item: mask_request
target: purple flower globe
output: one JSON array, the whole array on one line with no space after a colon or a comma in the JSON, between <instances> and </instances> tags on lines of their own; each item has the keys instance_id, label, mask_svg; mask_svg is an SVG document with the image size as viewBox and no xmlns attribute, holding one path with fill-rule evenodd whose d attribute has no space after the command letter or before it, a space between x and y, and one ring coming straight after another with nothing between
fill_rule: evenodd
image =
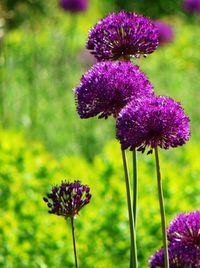
<instances>
[{"instance_id":1,"label":"purple flower globe","mask_svg":"<svg viewBox=\"0 0 200 268\"><path fill-rule=\"evenodd\" d=\"M174 32L171 26L163 21L161 21L157 20L159 21L154 21L154 23L158 30L159 38L159 44L162 45L167 44L172 42L174 38Z\"/></svg>"},{"instance_id":2,"label":"purple flower globe","mask_svg":"<svg viewBox=\"0 0 200 268\"><path fill-rule=\"evenodd\" d=\"M134 65L130 62L123 61L119 62L106 61L96 63L81 79L80 85L75 89L75 95L77 106L77 110L81 118L87 118L99 115L99 118L106 118L111 115L117 117L120 111L126 104L132 100L141 96L151 96L153 93L153 88L151 84L148 80L146 76L140 71L139 67Z\"/></svg>"},{"instance_id":3,"label":"purple flower globe","mask_svg":"<svg viewBox=\"0 0 200 268\"><path fill-rule=\"evenodd\" d=\"M200 249L200 211L195 211L190 213L180 214L172 221L168 229L168 237L169 241L178 243L180 242L185 244L186 245L195 247Z\"/></svg>"},{"instance_id":4,"label":"purple flower globe","mask_svg":"<svg viewBox=\"0 0 200 268\"><path fill-rule=\"evenodd\" d=\"M168 247L170 268L199 268L200 266L200 250L196 248L190 247L182 244L171 243ZM165 267L164 262L164 251L165 250L161 249L158 251L153 255L151 257L149 261L149 267L154 268L163 268Z\"/></svg>"},{"instance_id":5,"label":"purple flower globe","mask_svg":"<svg viewBox=\"0 0 200 268\"><path fill-rule=\"evenodd\" d=\"M147 153L151 153L153 148L158 146L162 148L167 149L171 147L176 147L184 144L188 140L190 136L189 119L184 112L180 104L168 97L162 96L153 96L150 98L143 98L133 101L126 106L119 114L117 121L117 137L121 144L123 150L130 148L130 151L137 147L139 152L140 151L144 152L147 146L150 150Z\"/></svg>"},{"instance_id":6,"label":"purple flower globe","mask_svg":"<svg viewBox=\"0 0 200 268\"><path fill-rule=\"evenodd\" d=\"M183 8L185 12L193 14L194 13L200 13L200 0L185 0L183 3Z\"/></svg>"},{"instance_id":7,"label":"purple flower globe","mask_svg":"<svg viewBox=\"0 0 200 268\"><path fill-rule=\"evenodd\" d=\"M87 10L88 6L88 0L60 0L60 4L61 8L65 10L66 11L73 12L71 13L75 12L74 13L83 11Z\"/></svg>"},{"instance_id":8,"label":"purple flower globe","mask_svg":"<svg viewBox=\"0 0 200 268\"><path fill-rule=\"evenodd\" d=\"M87 185L81 185L80 181L74 181L73 183L67 182L63 182L58 186L54 186L51 191L52 192L46 195L48 196L43 198L50 210L49 211L50 214L55 214L59 216L63 216L66 218L71 217L71 218L75 217L82 208L89 203L91 198L90 189Z\"/></svg>"},{"instance_id":9,"label":"purple flower globe","mask_svg":"<svg viewBox=\"0 0 200 268\"><path fill-rule=\"evenodd\" d=\"M115 60L120 59L124 60L128 59L129 60L131 56L138 58L144 55L152 53L157 48L158 44L158 34L157 29L150 19L140 15L134 13L122 11L118 13L113 13L98 22L91 30L88 37L87 47L91 52L97 59L98 61L107 60Z\"/></svg>"}]
</instances>

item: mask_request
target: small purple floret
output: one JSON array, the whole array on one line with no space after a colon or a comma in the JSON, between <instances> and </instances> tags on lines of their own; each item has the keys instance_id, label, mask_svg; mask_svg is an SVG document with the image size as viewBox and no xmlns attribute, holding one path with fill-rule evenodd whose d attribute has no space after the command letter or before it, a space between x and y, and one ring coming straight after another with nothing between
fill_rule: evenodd
<instances>
[{"instance_id":1,"label":"small purple floret","mask_svg":"<svg viewBox=\"0 0 200 268\"><path fill-rule=\"evenodd\" d=\"M87 47L91 52L97 59L99 61L105 60L109 60L126 59L132 56L138 58L144 55L152 53L157 48L158 44L158 34L157 29L150 19L140 15L134 13L122 11L118 13L113 13L98 22L91 30L88 37Z\"/></svg>"},{"instance_id":2,"label":"small purple floret","mask_svg":"<svg viewBox=\"0 0 200 268\"><path fill-rule=\"evenodd\" d=\"M183 3L183 8L185 12L193 14L194 13L200 13L200 0L185 0Z\"/></svg>"},{"instance_id":3,"label":"small purple floret","mask_svg":"<svg viewBox=\"0 0 200 268\"><path fill-rule=\"evenodd\" d=\"M81 185L80 181L76 181L72 183L66 182L62 182L60 186L56 186L52 188L52 192L42 199L47 203L48 208L50 208L49 213L51 214L55 214L60 216L64 216L66 218L71 217L75 217L78 213L85 205L89 203L91 198L90 189L89 187L85 185Z\"/></svg>"},{"instance_id":4,"label":"small purple floret","mask_svg":"<svg viewBox=\"0 0 200 268\"><path fill-rule=\"evenodd\" d=\"M159 38L159 45L162 45L167 44L172 42L174 38L174 32L171 26L163 21L157 20L159 21L154 21L154 23L158 30Z\"/></svg>"},{"instance_id":5,"label":"small purple floret","mask_svg":"<svg viewBox=\"0 0 200 268\"><path fill-rule=\"evenodd\" d=\"M143 98L133 101L129 104L121 111L117 120L117 137L121 144L123 150L130 148L130 151L137 147L139 151L144 152L146 147L149 147L150 151L154 148L158 146L162 148L167 149L171 147L175 147L182 145L186 143L190 136L189 119L184 112L180 104L170 98L162 96L153 96L150 98Z\"/></svg>"},{"instance_id":6,"label":"small purple floret","mask_svg":"<svg viewBox=\"0 0 200 268\"><path fill-rule=\"evenodd\" d=\"M75 89L75 96L77 104L77 109L79 114L81 118L87 118L99 115L99 118L106 118L111 115L115 117L119 114L120 110L130 101L141 96L150 97L153 93L153 88L151 84L148 80L146 76L140 71L139 67L134 65L130 62L117 62L108 61L106 62L100 62L96 64L81 78L81 82L79 86Z\"/></svg>"},{"instance_id":7,"label":"small purple floret","mask_svg":"<svg viewBox=\"0 0 200 268\"><path fill-rule=\"evenodd\" d=\"M74 13L83 11L87 10L88 6L88 0L60 0L60 4L61 8L62 8L66 11L73 12L71 13L75 12Z\"/></svg>"}]
</instances>

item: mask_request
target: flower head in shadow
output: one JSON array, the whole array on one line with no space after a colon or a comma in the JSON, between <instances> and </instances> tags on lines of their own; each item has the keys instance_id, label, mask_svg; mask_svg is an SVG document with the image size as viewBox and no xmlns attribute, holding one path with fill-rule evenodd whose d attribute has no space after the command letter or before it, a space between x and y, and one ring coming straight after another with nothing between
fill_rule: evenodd
<instances>
[{"instance_id":1,"label":"flower head in shadow","mask_svg":"<svg viewBox=\"0 0 200 268\"><path fill-rule=\"evenodd\" d=\"M158 34L157 29L150 19L140 15L134 13L122 11L120 12L111 14L106 17L98 22L91 30L88 37L87 47L91 52L99 61L106 60L128 59L132 56L138 58L144 55L144 56L153 52L157 48L158 44Z\"/></svg>"},{"instance_id":2,"label":"flower head in shadow","mask_svg":"<svg viewBox=\"0 0 200 268\"><path fill-rule=\"evenodd\" d=\"M200 0L185 0L183 3L183 8L185 12L192 14L196 13L200 13Z\"/></svg>"},{"instance_id":3,"label":"flower head in shadow","mask_svg":"<svg viewBox=\"0 0 200 268\"><path fill-rule=\"evenodd\" d=\"M60 6L63 10L74 13L83 11L87 10L88 6L88 0L60 0Z\"/></svg>"},{"instance_id":4,"label":"flower head in shadow","mask_svg":"<svg viewBox=\"0 0 200 268\"><path fill-rule=\"evenodd\" d=\"M191 246L187 246L183 244L170 243L168 247L170 268L199 268L200 266L200 250L196 248ZM149 261L149 266L152 268L163 268L165 267L164 262L164 251L165 250L161 249L158 251L153 255L151 257Z\"/></svg>"},{"instance_id":5,"label":"flower head in shadow","mask_svg":"<svg viewBox=\"0 0 200 268\"><path fill-rule=\"evenodd\" d=\"M159 40L159 45L164 45L172 42L174 38L174 32L171 26L163 21L159 20L155 21L154 22L154 23L158 30Z\"/></svg>"},{"instance_id":6,"label":"flower head in shadow","mask_svg":"<svg viewBox=\"0 0 200 268\"><path fill-rule=\"evenodd\" d=\"M106 118L112 114L116 118L120 111L126 104L132 100L141 96L145 96L147 97L153 95L153 89L151 84L148 80L146 76L142 73L138 67L134 65L130 62L116 62L109 61L105 62L100 62L96 64L81 78L81 82L79 86L75 89L75 96L77 104L77 109L79 114L81 118L87 118L99 115L99 118Z\"/></svg>"},{"instance_id":7,"label":"flower head in shadow","mask_svg":"<svg viewBox=\"0 0 200 268\"><path fill-rule=\"evenodd\" d=\"M52 192L46 195L48 196L43 198L49 208L49 213L51 214L55 214L59 216L64 216L65 218L72 217L70 218L75 217L82 208L89 203L91 198L90 189L88 186L84 185L81 184L80 181L74 181L73 183L67 182L63 182L58 186L54 186L51 191Z\"/></svg>"},{"instance_id":8,"label":"flower head in shadow","mask_svg":"<svg viewBox=\"0 0 200 268\"><path fill-rule=\"evenodd\" d=\"M139 151L144 152L146 147L150 148L149 153L153 150L152 149L158 146L162 148L167 149L171 147L175 147L182 145L186 143L190 136L189 119L186 115L180 104L170 98L162 96L155 96L155 95L150 98L142 98L137 100L130 103L121 111L117 120L117 137L121 143L122 149L130 148L130 151L137 147Z\"/></svg>"},{"instance_id":9,"label":"flower head in shadow","mask_svg":"<svg viewBox=\"0 0 200 268\"><path fill-rule=\"evenodd\" d=\"M179 214L170 224L168 228L168 239L170 243L168 247L170 268L200 268L200 211L193 211L195 212ZM159 267L164 268L164 250L160 249L150 258L149 263L150 268L157 268Z\"/></svg>"}]
</instances>

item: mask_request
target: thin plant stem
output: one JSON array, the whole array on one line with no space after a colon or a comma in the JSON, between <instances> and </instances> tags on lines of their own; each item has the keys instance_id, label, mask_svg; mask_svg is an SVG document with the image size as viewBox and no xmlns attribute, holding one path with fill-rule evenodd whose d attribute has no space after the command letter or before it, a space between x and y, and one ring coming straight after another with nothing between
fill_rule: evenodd
<instances>
[{"instance_id":1,"label":"thin plant stem","mask_svg":"<svg viewBox=\"0 0 200 268\"><path fill-rule=\"evenodd\" d=\"M5 65L5 49L4 45L5 41L5 37L0 37L0 122L4 125L4 94L4 83L3 81L4 75L5 69L4 71Z\"/></svg>"},{"instance_id":2,"label":"thin plant stem","mask_svg":"<svg viewBox=\"0 0 200 268\"><path fill-rule=\"evenodd\" d=\"M137 165L137 156L136 149L134 149L132 155L133 171L133 214L135 230L136 233L137 219L137 209L138 193L138 182Z\"/></svg>"},{"instance_id":3,"label":"thin plant stem","mask_svg":"<svg viewBox=\"0 0 200 268\"><path fill-rule=\"evenodd\" d=\"M162 186L162 182L160 168L159 157L158 153L158 149L159 148L155 147L155 156L156 166L157 180L158 190L159 200L160 210L162 229L163 244L164 250L164 258L165 268L169 268L169 263L168 248L167 237L166 226L165 213L164 204L164 200Z\"/></svg>"},{"instance_id":4,"label":"thin plant stem","mask_svg":"<svg viewBox=\"0 0 200 268\"><path fill-rule=\"evenodd\" d=\"M137 257L137 253L136 240L134 224L133 217L131 201L130 181L129 177L127 161L126 156L126 154L124 150L122 150L122 156L124 171L126 187L127 199L128 208L129 220L130 231L131 243L131 254L130 258L131 262L130 264L130 268L137 268L138 266Z\"/></svg>"},{"instance_id":5,"label":"thin plant stem","mask_svg":"<svg viewBox=\"0 0 200 268\"><path fill-rule=\"evenodd\" d=\"M75 263L75 267L78 268L79 266L78 265L78 261L76 247L75 232L74 223L74 219L75 218L71 217L71 222L72 232L73 246L74 253Z\"/></svg>"}]
</instances>

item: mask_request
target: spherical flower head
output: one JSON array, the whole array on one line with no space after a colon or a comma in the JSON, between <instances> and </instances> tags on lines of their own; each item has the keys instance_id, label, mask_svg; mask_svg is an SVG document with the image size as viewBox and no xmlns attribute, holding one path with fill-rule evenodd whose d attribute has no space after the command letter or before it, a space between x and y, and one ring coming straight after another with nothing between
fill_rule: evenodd
<instances>
[{"instance_id":1,"label":"spherical flower head","mask_svg":"<svg viewBox=\"0 0 200 268\"><path fill-rule=\"evenodd\" d=\"M73 183L67 182L62 182L61 185L53 187L51 191L52 192L46 195L48 196L43 198L50 210L49 211L50 214L55 214L59 216L64 216L65 218L72 217L70 218L75 217L82 208L89 203L91 198L90 189L87 185L81 185L80 181L74 181Z\"/></svg>"},{"instance_id":2,"label":"spherical flower head","mask_svg":"<svg viewBox=\"0 0 200 268\"><path fill-rule=\"evenodd\" d=\"M162 45L167 44L172 42L174 38L174 32L171 26L163 21L161 21L157 20L159 21L154 21L154 23L158 30L159 38L159 44Z\"/></svg>"},{"instance_id":3,"label":"spherical flower head","mask_svg":"<svg viewBox=\"0 0 200 268\"><path fill-rule=\"evenodd\" d=\"M126 106L119 114L117 121L117 137L121 143L122 149L130 148L130 151L137 147L139 152L140 151L144 152L147 146L149 149L148 153L151 153L153 148L157 147L157 146L162 148L167 149L171 147L176 147L184 144L188 140L190 135L189 124L189 118L185 115L184 111L179 103L170 98L163 96L155 96L155 95L150 98L143 98L133 101Z\"/></svg>"},{"instance_id":4,"label":"spherical flower head","mask_svg":"<svg viewBox=\"0 0 200 268\"><path fill-rule=\"evenodd\" d=\"M74 13L83 11L87 10L88 6L88 0L60 0L60 4L61 8L65 10L66 11L68 11Z\"/></svg>"},{"instance_id":5,"label":"spherical flower head","mask_svg":"<svg viewBox=\"0 0 200 268\"><path fill-rule=\"evenodd\" d=\"M200 0L185 0L183 3L183 8L185 12L193 14L194 13L200 13Z\"/></svg>"},{"instance_id":6,"label":"spherical flower head","mask_svg":"<svg viewBox=\"0 0 200 268\"><path fill-rule=\"evenodd\" d=\"M186 246L182 244L170 243L168 247L169 259L170 268L200 268L200 252L198 249L188 246ZM151 257L149 261L149 267L154 268L163 268L165 267L164 262L164 252L163 248L162 248L153 255Z\"/></svg>"},{"instance_id":7,"label":"spherical flower head","mask_svg":"<svg viewBox=\"0 0 200 268\"><path fill-rule=\"evenodd\" d=\"M88 37L87 47L91 52L97 59L98 61L107 60L128 59L132 56L138 58L144 55L152 53L157 48L158 44L158 34L157 29L150 19L140 15L134 13L122 11L118 13L113 13L98 22L91 30Z\"/></svg>"},{"instance_id":8,"label":"spherical flower head","mask_svg":"<svg viewBox=\"0 0 200 268\"><path fill-rule=\"evenodd\" d=\"M106 61L104 62L98 62L82 77L80 85L75 89L75 96L77 104L77 109L79 114L81 118L87 118L99 115L99 118L106 118L112 114L115 118L122 108L130 101L140 96L150 96L153 94L153 90L152 86L145 75L140 71L139 67L134 65L130 62L124 62L126 61L118 62Z\"/></svg>"},{"instance_id":9,"label":"spherical flower head","mask_svg":"<svg viewBox=\"0 0 200 268\"><path fill-rule=\"evenodd\" d=\"M200 211L196 211L189 213L179 214L171 223L168 229L168 237L169 241L179 243L183 243L189 246L192 246L200 249Z\"/></svg>"}]
</instances>

